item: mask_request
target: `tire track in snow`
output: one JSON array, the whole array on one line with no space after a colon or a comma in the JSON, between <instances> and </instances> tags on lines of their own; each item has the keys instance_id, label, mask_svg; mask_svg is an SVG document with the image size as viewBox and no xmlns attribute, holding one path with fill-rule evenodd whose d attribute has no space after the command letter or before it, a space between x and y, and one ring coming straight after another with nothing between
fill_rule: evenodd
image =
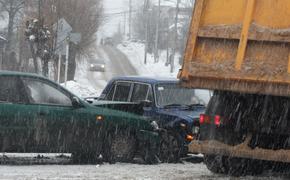
<instances>
[{"instance_id":1,"label":"tire track in snow","mask_svg":"<svg viewBox=\"0 0 290 180\"><path fill-rule=\"evenodd\" d=\"M110 60L112 65L112 69L114 69L114 76L127 76L138 75L137 71L136 70L130 62L130 61L125 54L124 54L116 48L115 47L107 46L105 48L104 46L104 51L105 51Z\"/></svg>"}]
</instances>

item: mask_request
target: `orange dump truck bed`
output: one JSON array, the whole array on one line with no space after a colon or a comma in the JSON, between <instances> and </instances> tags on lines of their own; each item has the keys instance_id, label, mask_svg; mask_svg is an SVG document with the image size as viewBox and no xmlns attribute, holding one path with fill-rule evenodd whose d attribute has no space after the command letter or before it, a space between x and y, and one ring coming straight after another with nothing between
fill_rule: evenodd
<instances>
[{"instance_id":1,"label":"orange dump truck bed","mask_svg":"<svg viewBox=\"0 0 290 180\"><path fill-rule=\"evenodd\" d=\"M290 93L290 27L290 0L196 0L188 40L184 57L184 64L179 74L182 84L187 87L236 91L248 93L257 93L288 96Z\"/></svg>"}]
</instances>

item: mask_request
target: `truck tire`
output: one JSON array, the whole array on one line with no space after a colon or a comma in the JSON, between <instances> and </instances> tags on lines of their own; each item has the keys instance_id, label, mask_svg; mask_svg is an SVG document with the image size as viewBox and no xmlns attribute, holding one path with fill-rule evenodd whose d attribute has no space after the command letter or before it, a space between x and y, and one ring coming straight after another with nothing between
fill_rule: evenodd
<instances>
[{"instance_id":1,"label":"truck tire","mask_svg":"<svg viewBox=\"0 0 290 180\"><path fill-rule=\"evenodd\" d=\"M211 172L219 174L227 174L228 172L227 157L222 156L218 155L204 155L204 162L207 167Z\"/></svg>"},{"instance_id":2,"label":"truck tire","mask_svg":"<svg viewBox=\"0 0 290 180\"><path fill-rule=\"evenodd\" d=\"M263 161L257 160L248 159L240 158L230 158L228 159L229 169L228 174L232 176L237 176L235 177L250 175L258 175L262 173L264 169L263 165Z\"/></svg>"},{"instance_id":3,"label":"truck tire","mask_svg":"<svg viewBox=\"0 0 290 180\"><path fill-rule=\"evenodd\" d=\"M238 177L241 176L246 176L248 173L249 165L249 161L247 159L237 158L230 158L228 159L229 169L228 173L230 176L234 176Z\"/></svg>"},{"instance_id":4,"label":"truck tire","mask_svg":"<svg viewBox=\"0 0 290 180\"><path fill-rule=\"evenodd\" d=\"M133 159L135 155L136 149L136 145L137 141L135 137L130 133L121 131L122 132L114 133L109 133L107 137L107 141L105 143L104 154L105 160L109 162L109 163L122 162L132 162Z\"/></svg>"},{"instance_id":5,"label":"truck tire","mask_svg":"<svg viewBox=\"0 0 290 180\"><path fill-rule=\"evenodd\" d=\"M163 132L161 136L160 148L159 153L159 158L161 162L170 163L176 163L180 162L181 153L182 151L182 145L179 139L175 134L167 132Z\"/></svg>"}]
</instances>

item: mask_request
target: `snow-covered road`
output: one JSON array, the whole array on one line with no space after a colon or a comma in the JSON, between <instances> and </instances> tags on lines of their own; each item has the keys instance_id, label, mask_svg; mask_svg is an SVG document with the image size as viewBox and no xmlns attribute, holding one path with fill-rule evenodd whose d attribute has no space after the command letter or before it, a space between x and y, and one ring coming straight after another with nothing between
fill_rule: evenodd
<instances>
[{"instance_id":1,"label":"snow-covered road","mask_svg":"<svg viewBox=\"0 0 290 180\"><path fill-rule=\"evenodd\" d=\"M83 97L94 96L98 96L104 88L108 82L110 80L115 77L122 76L129 76L138 75L137 70L132 65L130 61L125 54L120 51L120 50L113 46L99 46L94 49L94 57L81 57L77 62L77 67L75 77L75 82L68 82L67 88L73 92L77 95ZM94 60L99 61L105 61L105 72L95 72L89 71L89 67L91 63L95 63Z\"/></svg>"},{"instance_id":2,"label":"snow-covered road","mask_svg":"<svg viewBox=\"0 0 290 180\"><path fill-rule=\"evenodd\" d=\"M275 179L273 180L287 179L287 177L276 177L276 175L266 174L258 177L254 177L248 176L247 177L235 178L222 175L215 175L208 171L203 163L194 164L186 162L182 164L171 164L149 165L125 164L118 163L113 165L109 164L99 165L51 165L19 166L0 166L0 179L17 179L21 180L25 179L29 180L48 179L54 180L58 179L65 180L94 180L92 179L103 180L101 179L110 180L118 179L133 180L157 180L161 179L170 180L216 180L214 179L220 180L229 179L246 180L250 179L251 180L270 180Z\"/></svg>"},{"instance_id":3,"label":"snow-covered road","mask_svg":"<svg viewBox=\"0 0 290 180\"><path fill-rule=\"evenodd\" d=\"M107 58L104 58L107 60L109 67L108 66L108 71L112 73L109 76L111 78L118 76L127 76L138 75L137 71L136 70L132 65L126 55L124 54L118 49L112 46L104 46L99 48L105 52L105 53L107 56ZM107 78L108 76L108 75L106 76Z\"/></svg>"},{"instance_id":4,"label":"snow-covered road","mask_svg":"<svg viewBox=\"0 0 290 180\"><path fill-rule=\"evenodd\" d=\"M289 179L289 174L287 175L275 174L271 172L266 172L262 175L257 177L247 176L245 177L235 178L224 175L220 175L211 173L202 162L202 155L192 155L191 157L185 158L188 160L177 164L162 164L154 165L132 164L123 163L109 164L108 163L92 165L71 165L69 158L70 154L61 154L65 156L60 156L60 154L49 154L43 153L39 154L33 153L4 153L0 158L0 164L4 163L9 165L0 165L0 180L4 179L7 180L17 179L22 180L24 179L31 180L45 179L52 180L58 179L63 180L88 180L92 179L103 180L117 180L121 179L130 180L180 180L178 179L185 180L185 179L192 180L215 180L213 179L222 180L232 179L243 180L265 180L276 180ZM22 164L17 166L14 164ZM35 157L42 157L40 159Z\"/></svg>"}]
</instances>

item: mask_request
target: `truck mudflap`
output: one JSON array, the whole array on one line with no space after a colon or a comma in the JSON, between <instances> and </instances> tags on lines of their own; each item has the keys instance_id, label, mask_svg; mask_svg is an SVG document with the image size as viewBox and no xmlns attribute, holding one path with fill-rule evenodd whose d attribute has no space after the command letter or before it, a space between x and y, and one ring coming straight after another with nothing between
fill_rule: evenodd
<instances>
[{"instance_id":1,"label":"truck mudflap","mask_svg":"<svg viewBox=\"0 0 290 180\"><path fill-rule=\"evenodd\" d=\"M195 140L197 141L192 141L189 145L189 152L194 153L198 153L210 155L221 155L231 157L243 158L252 159L281 162L290 163L290 150L274 150L258 148L251 149L248 145L252 137L251 135L248 135L244 142L235 146L228 145L221 142L215 140L201 141Z\"/></svg>"}]
</instances>

